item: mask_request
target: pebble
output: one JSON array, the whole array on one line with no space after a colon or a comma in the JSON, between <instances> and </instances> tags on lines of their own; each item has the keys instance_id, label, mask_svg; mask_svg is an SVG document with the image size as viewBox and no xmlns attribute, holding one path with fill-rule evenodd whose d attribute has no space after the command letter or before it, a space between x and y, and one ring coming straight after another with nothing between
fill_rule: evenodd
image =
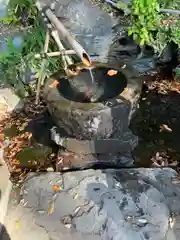
<instances>
[{"instance_id":1,"label":"pebble","mask_svg":"<svg viewBox=\"0 0 180 240\"><path fill-rule=\"evenodd\" d=\"M28 195L28 191L24 189L23 193L26 195L27 193Z\"/></svg>"},{"instance_id":2,"label":"pebble","mask_svg":"<svg viewBox=\"0 0 180 240\"><path fill-rule=\"evenodd\" d=\"M64 226L69 229L72 227L72 224L65 224Z\"/></svg>"},{"instance_id":3,"label":"pebble","mask_svg":"<svg viewBox=\"0 0 180 240\"><path fill-rule=\"evenodd\" d=\"M138 222L144 224L148 223L147 222L147 220L145 219L138 219Z\"/></svg>"},{"instance_id":4,"label":"pebble","mask_svg":"<svg viewBox=\"0 0 180 240\"><path fill-rule=\"evenodd\" d=\"M118 181L116 184L117 189L118 188L122 187L121 186L121 185Z\"/></svg>"},{"instance_id":5,"label":"pebble","mask_svg":"<svg viewBox=\"0 0 180 240\"><path fill-rule=\"evenodd\" d=\"M20 204L23 205L24 205L25 201L24 199L21 199Z\"/></svg>"}]
</instances>

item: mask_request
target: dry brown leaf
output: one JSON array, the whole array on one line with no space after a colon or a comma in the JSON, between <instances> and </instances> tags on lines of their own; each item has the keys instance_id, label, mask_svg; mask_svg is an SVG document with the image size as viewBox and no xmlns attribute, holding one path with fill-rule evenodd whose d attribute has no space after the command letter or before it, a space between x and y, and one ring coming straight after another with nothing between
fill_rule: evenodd
<instances>
[{"instance_id":1,"label":"dry brown leaf","mask_svg":"<svg viewBox=\"0 0 180 240\"><path fill-rule=\"evenodd\" d=\"M128 88L124 88L124 92L128 92L129 89Z\"/></svg>"},{"instance_id":2,"label":"dry brown leaf","mask_svg":"<svg viewBox=\"0 0 180 240\"><path fill-rule=\"evenodd\" d=\"M160 130L158 131L162 132L164 131L168 132L172 132L172 129L170 128L165 124L164 124L160 126Z\"/></svg>"},{"instance_id":3,"label":"dry brown leaf","mask_svg":"<svg viewBox=\"0 0 180 240\"><path fill-rule=\"evenodd\" d=\"M2 132L0 135L0 141L3 141L4 139L4 134Z\"/></svg>"},{"instance_id":4,"label":"dry brown leaf","mask_svg":"<svg viewBox=\"0 0 180 240\"><path fill-rule=\"evenodd\" d=\"M121 69L125 69L126 68L126 64L124 64L121 68Z\"/></svg>"},{"instance_id":5,"label":"dry brown leaf","mask_svg":"<svg viewBox=\"0 0 180 240\"><path fill-rule=\"evenodd\" d=\"M113 76L117 74L119 72L116 70L111 69L113 70L109 70L107 74L110 76Z\"/></svg>"},{"instance_id":6,"label":"dry brown leaf","mask_svg":"<svg viewBox=\"0 0 180 240\"><path fill-rule=\"evenodd\" d=\"M28 136L29 141L32 137L32 133L29 133Z\"/></svg>"},{"instance_id":7,"label":"dry brown leaf","mask_svg":"<svg viewBox=\"0 0 180 240\"><path fill-rule=\"evenodd\" d=\"M48 86L51 88L56 88L58 86L59 82L56 80L55 80Z\"/></svg>"},{"instance_id":8,"label":"dry brown leaf","mask_svg":"<svg viewBox=\"0 0 180 240\"><path fill-rule=\"evenodd\" d=\"M4 147L3 142L0 141L0 148L3 148Z\"/></svg>"},{"instance_id":9,"label":"dry brown leaf","mask_svg":"<svg viewBox=\"0 0 180 240\"><path fill-rule=\"evenodd\" d=\"M19 168L15 169L16 174L17 173L21 173L19 172L23 171Z\"/></svg>"},{"instance_id":10,"label":"dry brown leaf","mask_svg":"<svg viewBox=\"0 0 180 240\"><path fill-rule=\"evenodd\" d=\"M78 197L78 193L76 193L73 197L73 198L75 201Z\"/></svg>"},{"instance_id":11,"label":"dry brown leaf","mask_svg":"<svg viewBox=\"0 0 180 240\"><path fill-rule=\"evenodd\" d=\"M51 200L49 209L48 210L48 216L50 216L54 211L54 200Z\"/></svg>"},{"instance_id":12,"label":"dry brown leaf","mask_svg":"<svg viewBox=\"0 0 180 240\"><path fill-rule=\"evenodd\" d=\"M52 187L53 191L56 191L57 192L62 190L63 188L61 186L57 185L53 185Z\"/></svg>"}]
</instances>

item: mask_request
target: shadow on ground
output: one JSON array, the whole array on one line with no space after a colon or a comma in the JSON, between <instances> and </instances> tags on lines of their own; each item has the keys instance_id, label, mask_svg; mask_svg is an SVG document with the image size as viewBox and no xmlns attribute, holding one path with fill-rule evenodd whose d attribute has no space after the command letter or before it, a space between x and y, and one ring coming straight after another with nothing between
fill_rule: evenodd
<instances>
[{"instance_id":1,"label":"shadow on ground","mask_svg":"<svg viewBox=\"0 0 180 240\"><path fill-rule=\"evenodd\" d=\"M11 239L5 227L5 226L0 223L0 239L3 240L11 240Z\"/></svg>"}]
</instances>

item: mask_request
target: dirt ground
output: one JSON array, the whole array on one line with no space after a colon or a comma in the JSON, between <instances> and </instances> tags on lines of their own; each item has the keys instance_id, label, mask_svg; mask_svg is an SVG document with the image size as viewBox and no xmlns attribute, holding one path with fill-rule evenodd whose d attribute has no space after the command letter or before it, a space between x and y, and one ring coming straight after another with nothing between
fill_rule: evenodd
<instances>
[{"instance_id":1,"label":"dirt ground","mask_svg":"<svg viewBox=\"0 0 180 240\"><path fill-rule=\"evenodd\" d=\"M161 79L158 78L153 81L146 81L144 85L142 94L138 109L134 118L132 121L131 126L133 133L139 136L139 144L135 150L133 154L135 158L138 165L147 167L152 164L156 166L170 166L168 165L177 166L180 164L180 146L179 148L180 124L179 122L180 118L180 82L165 78Z\"/></svg>"}]
</instances>

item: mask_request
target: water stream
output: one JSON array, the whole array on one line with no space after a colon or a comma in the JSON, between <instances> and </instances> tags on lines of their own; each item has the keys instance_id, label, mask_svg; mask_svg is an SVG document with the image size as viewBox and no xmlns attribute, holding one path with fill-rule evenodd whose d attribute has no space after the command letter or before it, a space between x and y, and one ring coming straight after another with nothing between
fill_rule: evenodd
<instances>
[{"instance_id":1,"label":"water stream","mask_svg":"<svg viewBox=\"0 0 180 240\"><path fill-rule=\"evenodd\" d=\"M94 80L94 76L92 72L92 69L89 69L90 74L92 83L93 86L95 82Z\"/></svg>"}]
</instances>

